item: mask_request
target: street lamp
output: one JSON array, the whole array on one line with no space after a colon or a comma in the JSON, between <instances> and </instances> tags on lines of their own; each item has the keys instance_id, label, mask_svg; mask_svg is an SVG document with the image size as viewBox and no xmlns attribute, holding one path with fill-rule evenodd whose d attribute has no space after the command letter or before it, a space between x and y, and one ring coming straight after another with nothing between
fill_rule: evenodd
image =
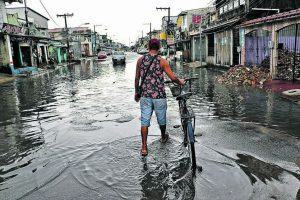
<instances>
[{"instance_id":1,"label":"street lamp","mask_svg":"<svg viewBox=\"0 0 300 200\"><path fill-rule=\"evenodd\" d=\"M94 25L94 42L93 49L95 55L96 53L96 27L101 26L103 25L100 24L98 25Z\"/></svg>"}]
</instances>

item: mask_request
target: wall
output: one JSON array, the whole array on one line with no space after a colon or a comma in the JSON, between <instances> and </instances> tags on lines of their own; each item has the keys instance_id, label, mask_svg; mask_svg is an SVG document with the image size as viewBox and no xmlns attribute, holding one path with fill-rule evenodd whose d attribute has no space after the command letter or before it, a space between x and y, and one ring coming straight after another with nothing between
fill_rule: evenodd
<instances>
[{"instance_id":1,"label":"wall","mask_svg":"<svg viewBox=\"0 0 300 200\"><path fill-rule=\"evenodd\" d=\"M215 48L216 64L219 65L224 66L228 66L232 65L232 30L227 30L225 31L216 33L215 36Z\"/></svg>"},{"instance_id":2,"label":"wall","mask_svg":"<svg viewBox=\"0 0 300 200\"><path fill-rule=\"evenodd\" d=\"M34 12L30 9L28 9L28 17L30 22L30 18L34 20L34 22L39 28L46 29L48 28L48 20L43 17L40 15ZM12 14L13 14L17 13L19 18L25 20L25 8L9 8L8 10L7 8L7 13Z\"/></svg>"},{"instance_id":3,"label":"wall","mask_svg":"<svg viewBox=\"0 0 300 200\"><path fill-rule=\"evenodd\" d=\"M2 36L0 33L0 67L5 66L7 66L9 63L9 54L8 49L6 43L6 41L3 34Z\"/></svg>"}]
</instances>

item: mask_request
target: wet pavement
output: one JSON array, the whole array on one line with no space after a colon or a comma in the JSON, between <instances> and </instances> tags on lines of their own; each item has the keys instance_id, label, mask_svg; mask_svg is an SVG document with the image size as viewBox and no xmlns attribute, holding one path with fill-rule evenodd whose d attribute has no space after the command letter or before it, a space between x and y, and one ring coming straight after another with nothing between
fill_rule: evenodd
<instances>
[{"instance_id":1,"label":"wet pavement","mask_svg":"<svg viewBox=\"0 0 300 200\"><path fill-rule=\"evenodd\" d=\"M177 102L172 98L168 88L168 131L171 137L168 143L162 145L159 141L159 132L154 116L148 143L149 154L146 159L140 158L139 105L133 101L135 65L138 55L128 53L126 66L113 66L110 61L94 63L90 61L77 65L61 68L54 72L42 76L16 80L0 87L0 199L152 199L238 199L300 199L300 106L290 101L283 99L277 94L257 88L227 86L215 83L215 76L223 72L218 70L206 69L191 69L178 65L173 67L174 71L182 76L196 76L200 78L195 84L195 89L198 93L190 99L190 104L193 108L197 117L196 142L197 163L203 167L203 172L191 173L188 153L182 144L182 131L176 125L180 124Z\"/></svg>"}]
</instances>

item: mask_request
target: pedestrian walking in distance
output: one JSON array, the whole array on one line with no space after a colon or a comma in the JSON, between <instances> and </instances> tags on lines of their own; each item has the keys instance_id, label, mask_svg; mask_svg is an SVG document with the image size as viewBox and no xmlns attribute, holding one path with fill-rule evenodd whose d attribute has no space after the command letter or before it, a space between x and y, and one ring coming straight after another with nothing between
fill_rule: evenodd
<instances>
[{"instance_id":1,"label":"pedestrian walking in distance","mask_svg":"<svg viewBox=\"0 0 300 200\"><path fill-rule=\"evenodd\" d=\"M148 46L149 52L145 55L138 59L136 67L135 86L135 101L140 102L141 116L141 138L142 140L141 155L146 157L148 153L147 144L148 128L150 127L150 123L153 111L155 112L161 133L161 137L160 141L163 143L167 142L169 136L166 132L166 118L167 104L164 81L164 72L175 83L182 85L184 84L184 80L176 77L172 71L169 64L167 60L162 58L157 54L160 48L160 44L159 40L155 39L150 39Z\"/></svg>"}]
</instances>

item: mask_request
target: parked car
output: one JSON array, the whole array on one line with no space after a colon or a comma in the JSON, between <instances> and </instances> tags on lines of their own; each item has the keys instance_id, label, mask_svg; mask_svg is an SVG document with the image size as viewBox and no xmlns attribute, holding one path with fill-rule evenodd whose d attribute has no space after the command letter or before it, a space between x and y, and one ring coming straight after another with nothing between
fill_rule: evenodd
<instances>
[{"instance_id":1,"label":"parked car","mask_svg":"<svg viewBox=\"0 0 300 200\"><path fill-rule=\"evenodd\" d=\"M107 58L107 55L105 51L100 51L98 54L98 59L103 60Z\"/></svg>"},{"instance_id":2,"label":"parked car","mask_svg":"<svg viewBox=\"0 0 300 200\"><path fill-rule=\"evenodd\" d=\"M124 52L120 51L115 51L114 53L113 51L112 58L113 64L122 63L120 64L125 64L126 60L126 56Z\"/></svg>"},{"instance_id":3,"label":"parked car","mask_svg":"<svg viewBox=\"0 0 300 200\"><path fill-rule=\"evenodd\" d=\"M145 48L139 48L137 51L138 54L140 54L144 55L148 53L148 50Z\"/></svg>"},{"instance_id":4,"label":"parked car","mask_svg":"<svg viewBox=\"0 0 300 200\"><path fill-rule=\"evenodd\" d=\"M112 55L112 49L107 49L106 51L107 55Z\"/></svg>"}]
</instances>

